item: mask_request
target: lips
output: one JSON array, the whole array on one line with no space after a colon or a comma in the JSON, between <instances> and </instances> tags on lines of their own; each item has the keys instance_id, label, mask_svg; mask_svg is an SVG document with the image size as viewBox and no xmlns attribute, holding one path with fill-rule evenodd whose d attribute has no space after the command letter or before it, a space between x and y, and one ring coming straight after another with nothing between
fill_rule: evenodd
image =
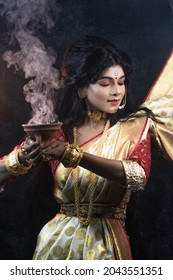
<instances>
[{"instance_id":1,"label":"lips","mask_svg":"<svg viewBox=\"0 0 173 280\"><path fill-rule=\"evenodd\" d=\"M118 99L111 99L113 100L108 100L108 102L118 102L120 100Z\"/></svg>"},{"instance_id":2,"label":"lips","mask_svg":"<svg viewBox=\"0 0 173 280\"><path fill-rule=\"evenodd\" d=\"M116 98L117 99L113 99L106 101L112 105L110 106L118 106L118 105L120 101L120 99Z\"/></svg>"},{"instance_id":3,"label":"lips","mask_svg":"<svg viewBox=\"0 0 173 280\"><path fill-rule=\"evenodd\" d=\"M119 99L111 99L113 100L108 100L109 103L116 104L121 100Z\"/></svg>"}]
</instances>

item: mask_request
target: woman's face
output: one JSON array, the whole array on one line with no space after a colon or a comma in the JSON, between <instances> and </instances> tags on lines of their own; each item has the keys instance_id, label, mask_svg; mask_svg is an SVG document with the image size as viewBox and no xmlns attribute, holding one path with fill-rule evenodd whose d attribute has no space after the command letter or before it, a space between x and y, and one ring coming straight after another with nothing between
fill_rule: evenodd
<instances>
[{"instance_id":1,"label":"woman's face","mask_svg":"<svg viewBox=\"0 0 173 280\"><path fill-rule=\"evenodd\" d=\"M105 112L109 114L114 114L118 109L120 105L125 94L125 75L123 70L121 66L117 65L107 68L103 71L102 75L98 81L94 84L90 84L88 87L87 92L86 102L88 109L92 111L97 110Z\"/></svg>"}]
</instances>

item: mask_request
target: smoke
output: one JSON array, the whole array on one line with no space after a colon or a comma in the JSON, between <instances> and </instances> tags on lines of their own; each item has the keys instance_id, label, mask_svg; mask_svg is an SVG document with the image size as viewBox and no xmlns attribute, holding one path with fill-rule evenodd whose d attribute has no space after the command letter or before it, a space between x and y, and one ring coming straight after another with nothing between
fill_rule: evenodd
<instances>
[{"instance_id":1,"label":"smoke","mask_svg":"<svg viewBox=\"0 0 173 280\"><path fill-rule=\"evenodd\" d=\"M40 28L44 28L45 32L49 32L54 26L54 22L52 18L53 11L58 16L61 9L59 5L55 1L43 0L0 0L0 14L6 18L11 32L11 42L16 41L16 45L20 48L16 51L8 50L2 56L7 63L8 67L14 66L17 71L22 70L26 79L30 81L23 87L23 91L26 101L30 103L32 110L32 117L29 123L51 123L57 121L57 117L54 111L55 104L54 103L54 95L55 91L59 86L59 72L54 66L56 59L56 53L53 49L46 47L36 35L36 34Z\"/></svg>"}]
</instances>

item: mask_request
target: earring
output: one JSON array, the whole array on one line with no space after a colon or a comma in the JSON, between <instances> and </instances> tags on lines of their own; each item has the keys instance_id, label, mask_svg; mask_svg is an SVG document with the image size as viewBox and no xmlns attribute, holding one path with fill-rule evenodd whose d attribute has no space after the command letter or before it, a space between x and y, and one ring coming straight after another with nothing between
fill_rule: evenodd
<instances>
[{"instance_id":1,"label":"earring","mask_svg":"<svg viewBox=\"0 0 173 280\"><path fill-rule=\"evenodd\" d=\"M124 108L126 105L126 94L125 94L123 99L123 103L120 105L118 109L120 110L124 109Z\"/></svg>"},{"instance_id":2,"label":"earring","mask_svg":"<svg viewBox=\"0 0 173 280\"><path fill-rule=\"evenodd\" d=\"M86 98L87 94L87 88L85 87L83 88L79 88L78 91L78 96L82 99Z\"/></svg>"}]
</instances>

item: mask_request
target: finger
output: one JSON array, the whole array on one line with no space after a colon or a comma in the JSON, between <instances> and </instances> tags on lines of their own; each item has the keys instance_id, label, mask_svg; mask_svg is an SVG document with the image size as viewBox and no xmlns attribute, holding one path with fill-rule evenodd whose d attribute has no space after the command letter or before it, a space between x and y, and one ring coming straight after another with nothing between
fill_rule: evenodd
<instances>
[{"instance_id":1,"label":"finger","mask_svg":"<svg viewBox=\"0 0 173 280\"><path fill-rule=\"evenodd\" d=\"M29 158L29 160L34 166L38 165L43 162L44 159L42 153L39 153L38 155L33 158Z\"/></svg>"},{"instance_id":2,"label":"finger","mask_svg":"<svg viewBox=\"0 0 173 280\"><path fill-rule=\"evenodd\" d=\"M59 143L58 141L52 141L50 144L42 149L43 152L49 152L57 147L58 147Z\"/></svg>"},{"instance_id":3,"label":"finger","mask_svg":"<svg viewBox=\"0 0 173 280\"><path fill-rule=\"evenodd\" d=\"M41 163L43 160L43 154L40 148L40 146L36 146L36 149L35 146L35 145L32 144L29 148L25 148L25 146L23 146L21 147L21 151L19 152L21 163L22 161L25 165L30 164L36 165L37 164ZM32 148L34 147L34 150L31 150L30 152L30 147Z\"/></svg>"},{"instance_id":4,"label":"finger","mask_svg":"<svg viewBox=\"0 0 173 280\"><path fill-rule=\"evenodd\" d=\"M36 141L39 143L41 143L42 139L42 136L40 135L36 135Z\"/></svg>"},{"instance_id":5,"label":"finger","mask_svg":"<svg viewBox=\"0 0 173 280\"><path fill-rule=\"evenodd\" d=\"M29 148L26 146L21 146L20 148L21 152L20 153L20 157L22 160L26 159L26 162L30 154L30 148ZM39 147L37 147L36 152L38 148Z\"/></svg>"},{"instance_id":6,"label":"finger","mask_svg":"<svg viewBox=\"0 0 173 280\"><path fill-rule=\"evenodd\" d=\"M39 146L29 152L28 153L28 157L32 159L36 158L38 155L42 155L42 151Z\"/></svg>"},{"instance_id":7,"label":"finger","mask_svg":"<svg viewBox=\"0 0 173 280\"><path fill-rule=\"evenodd\" d=\"M27 137L25 141L27 145L30 145L34 143L36 141L34 140L30 137Z\"/></svg>"},{"instance_id":8,"label":"finger","mask_svg":"<svg viewBox=\"0 0 173 280\"><path fill-rule=\"evenodd\" d=\"M29 145L25 145L21 147L21 148L24 153L24 154L28 154L35 150L40 149L41 151L42 148L43 147L38 144L40 143L35 142Z\"/></svg>"},{"instance_id":9,"label":"finger","mask_svg":"<svg viewBox=\"0 0 173 280\"><path fill-rule=\"evenodd\" d=\"M19 151L18 156L19 162L23 164L25 166L29 166L31 163L29 159L28 160L28 156L21 151Z\"/></svg>"}]
</instances>

